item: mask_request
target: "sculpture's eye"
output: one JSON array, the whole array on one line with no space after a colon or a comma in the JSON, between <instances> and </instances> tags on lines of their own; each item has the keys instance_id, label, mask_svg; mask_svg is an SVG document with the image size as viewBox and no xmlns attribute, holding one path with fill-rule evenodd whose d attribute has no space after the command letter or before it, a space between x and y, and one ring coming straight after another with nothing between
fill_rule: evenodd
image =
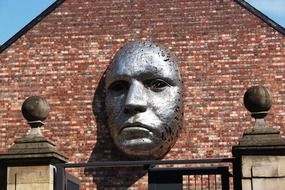
<instances>
[{"instance_id":1,"label":"sculpture's eye","mask_svg":"<svg viewBox=\"0 0 285 190\"><path fill-rule=\"evenodd\" d=\"M125 81L119 80L121 81L116 81L112 83L108 89L112 91L117 93L121 93L128 89L129 87L129 83L126 81Z\"/></svg>"},{"instance_id":2,"label":"sculpture's eye","mask_svg":"<svg viewBox=\"0 0 285 190\"><path fill-rule=\"evenodd\" d=\"M154 79L146 81L145 86L153 91L158 92L163 90L167 87L170 86L169 83L168 83L165 81L161 79Z\"/></svg>"}]
</instances>

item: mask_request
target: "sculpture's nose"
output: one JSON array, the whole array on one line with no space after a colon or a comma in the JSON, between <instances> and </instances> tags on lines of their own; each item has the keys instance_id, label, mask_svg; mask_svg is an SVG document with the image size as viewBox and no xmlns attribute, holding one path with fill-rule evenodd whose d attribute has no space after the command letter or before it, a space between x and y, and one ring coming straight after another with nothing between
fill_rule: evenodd
<instances>
[{"instance_id":1,"label":"sculpture's nose","mask_svg":"<svg viewBox=\"0 0 285 190\"><path fill-rule=\"evenodd\" d=\"M146 94L145 94L144 90L144 86L138 81L134 80L131 84L125 101L125 107L124 111L127 113L132 113L145 112L147 108Z\"/></svg>"}]
</instances>

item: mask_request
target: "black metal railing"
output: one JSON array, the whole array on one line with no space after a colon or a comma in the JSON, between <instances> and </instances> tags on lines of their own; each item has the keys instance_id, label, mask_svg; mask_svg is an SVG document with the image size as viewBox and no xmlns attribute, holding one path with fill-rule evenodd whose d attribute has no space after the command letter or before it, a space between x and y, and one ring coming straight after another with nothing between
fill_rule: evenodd
<instances>
[{"instance_id":1,"label":"black metal railing","mask_svg":"<svg viewBox=\"0 0 285 190\"><path fill-rule=\"evenodd\" d=\"M153 190L160 189L167 190L167 188L173 190L177 189L198 190L225 190L234 189L230 180L232 176L229 171L232 167L235 158L212 158L210 159L177 160L157 160L135 161L101 161L86 163L76 163L58 164L56 165L55 182L55 190L70 190L67 184L68 180L67 177L68 175L65 170L69 168L101 168L105 167L109 168L120 167L133 167L142 166L148 169L148 186L149 190Z\"/></svg>"},{"instance_id":2,"label":"black metal railing","mask_svg":"<svg viewBox=\"0 0 285 190\"><path fill-rule=\"evenodd\" d=\"M156 168L150 169L148 173L149 181L149 190L163 189L164 190L219 190L230 190L230 181L229 179L231 176L229 172L229 168L225 166L211 166L209 167L182 168Z\"/></svg>"}]
</instances>

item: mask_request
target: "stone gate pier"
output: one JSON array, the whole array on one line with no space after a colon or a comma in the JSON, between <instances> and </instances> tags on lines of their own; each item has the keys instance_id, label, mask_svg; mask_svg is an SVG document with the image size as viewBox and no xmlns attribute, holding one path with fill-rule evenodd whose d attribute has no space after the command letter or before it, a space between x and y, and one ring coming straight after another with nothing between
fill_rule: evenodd
<instances>
[{"instance_id":1,"label":"stone gate pier","mask_svg":"<svg viewBox=\"0 0 285 190\"><path fill-rule=\"evenodd\" d=\"M20 139L16 140L6 154L0 155L0 190L54 190L54 180L55 164L60 163L65 163L68 158L58 151L54 143L42 135L40 127L44 124L43 122L46 118L50 109L48 103L42 98L38 96L32 96L24 101L22 108L23 115L27 120L31 128L27 135Z\"/></svg>"},{"instance_id":2,"label":"stone gate pier","mask_svg":"<svg viewBox=\"0 0 285 190\"><path fill-rule=\"evenodd\" d=\"M250 190L265 190L274 189L282 190L285 186L285 139L280 136L280 130L266 126L264 119L271 106L272 102L269 91L265 87L259 86L255 86L248 89L244 97L244 103L246 108L250 111L253 118L255 118L255 123L254 127L249 129L244 132L243 136L240 140L238 145L233 147L232 152L235 158L234 173L235 189Z\"/></svg>"}]
</instances>

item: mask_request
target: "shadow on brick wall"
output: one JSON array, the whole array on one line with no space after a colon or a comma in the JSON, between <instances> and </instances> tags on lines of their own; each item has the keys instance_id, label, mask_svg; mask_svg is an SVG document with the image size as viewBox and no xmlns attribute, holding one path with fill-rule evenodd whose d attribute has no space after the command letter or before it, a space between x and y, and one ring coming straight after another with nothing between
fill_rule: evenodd
<instances>
[{"instance_id":1,"label":"shadow on brick wall","mask_svg":"<svg viewBox=\"0 0 285 190\"><path fill-rule=\"evenodd\" d=\"M119 152L115 147L110 136L107 124L107 118L104 101L105 97L104 85L105 77L105 72L101 78L97 87L94 94L92 106L93 112L95 116L97 125L97 141L88 162L106 161L130 160ZM95 183L98 190L109 189L118 189L122 190L127 189L138 180L148 172L142 168L144 167L111 167L109 168L89 168L84 170L85 176L93 176L93 182Z\"/></svg>"}]
</instances>

